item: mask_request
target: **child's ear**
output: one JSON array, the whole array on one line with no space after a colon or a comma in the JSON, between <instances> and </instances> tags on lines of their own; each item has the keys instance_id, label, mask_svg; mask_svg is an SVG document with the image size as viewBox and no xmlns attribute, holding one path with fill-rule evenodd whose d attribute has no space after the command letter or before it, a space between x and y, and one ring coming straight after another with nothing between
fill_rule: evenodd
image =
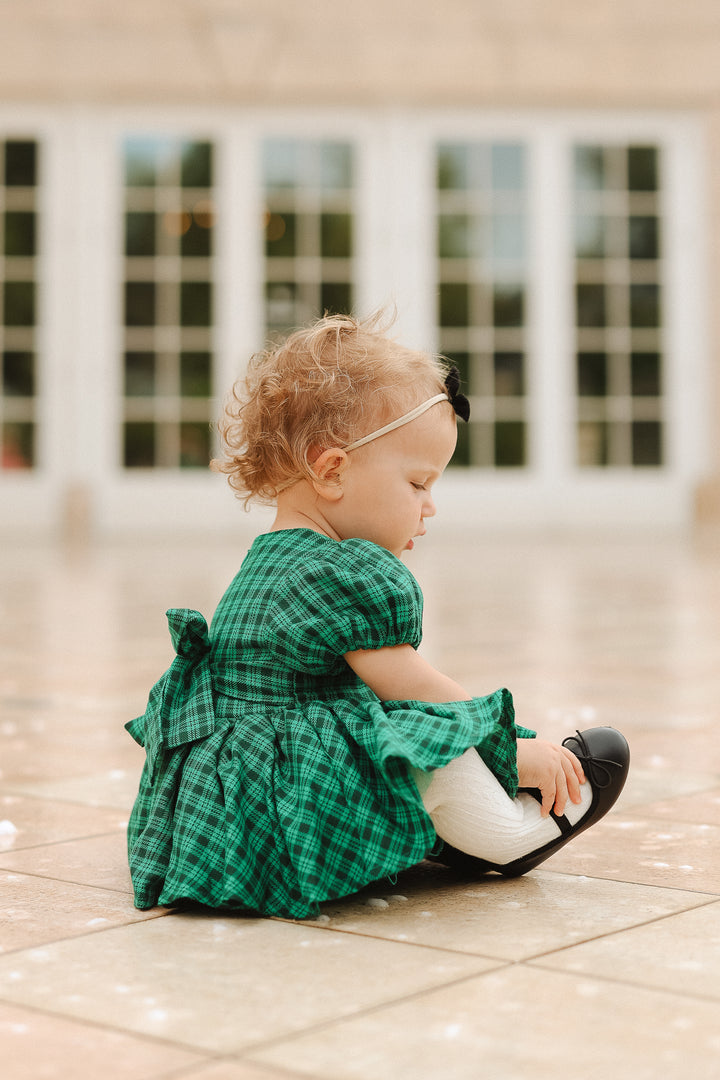
<instances>
[{"instance_id":1,"label":"child's ear","mask_svg":"<svg viewBox=\"0 0 720 1080\"><path fill-rule=\"evenodd\" d=\"M316 492L324 498L331 501L339 501L343 494L342 483L342 476L349 463L348 455L343 449L335 447L325 450L316 458L312 465L313 470L317 479L311 483Z\"/></svg>"}]
</instances>

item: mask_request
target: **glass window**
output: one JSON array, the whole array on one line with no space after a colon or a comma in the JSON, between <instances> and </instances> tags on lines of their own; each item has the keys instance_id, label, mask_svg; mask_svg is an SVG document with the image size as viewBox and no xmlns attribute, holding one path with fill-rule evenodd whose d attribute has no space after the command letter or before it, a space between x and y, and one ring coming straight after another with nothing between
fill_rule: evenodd
<instances>
[{"instance_id":1,"label":"glass window","mask_svg":"<svg viewBox=\"0 0 720 1080\"><path fill-rule=\"evenodd\" d=\"M206 468L211 456L211 425L214 419L213 392L214 251L215 221L213 145L207 142L154 138L131 138L124 143L124 305L122 462L126 468Z\"/></svg>"},{"instance_id":2,"label":"glass window","mask_svg":"<svg viewBox=\"0 0 720 1080\"><path fill-rule=\"evenodd\" d=\"M0 141L0 251L3 256L0 260L0 470L31 469L37 462L36 403L38 399L36 338L38 294L37 274L38 236L38 174L39 156L37 143L28 139Z\"/></svg>"},{"instance_id":3,"label":"glass window","mask_svg":"<svg viewBox=\"0 0 720 1080\"><path fill-rule=\"evenodd\" d=\"M662 282L661 157L656 146L587 145L575 147L574 163L577 461L583 468L661 466L664 460L662 328L664 320Z\"/></svg>"},{"instance_id":4,"label":"glass window","mask_svg":"<svg viewBox=\"0 0 720 1080\"><path fill-rule=\"evenodd\" d=\"M498 468L528 465L527 398L527 352L526 331L529 271L528 266L527 166L525 145L509 142L454 142L438 144L436 151L438 313L440 350L460 368L465 391L471 398L471 424L459 426L459 441L453 463Z\"/></svg>"},{"instance_id":5,"label":"glass window","mask_svg":"<svg viewBox=\"0 0 720 1080\"><path fill-rule=\"evenodd\" d=\"M353 308L355 267L354 158L352 146L346 142L267 139L263 146L263 176L266 207L264 221L265 255L265 320L267 332L274 337L325 313L348 313Z\"/></svg>"}]
</instances>

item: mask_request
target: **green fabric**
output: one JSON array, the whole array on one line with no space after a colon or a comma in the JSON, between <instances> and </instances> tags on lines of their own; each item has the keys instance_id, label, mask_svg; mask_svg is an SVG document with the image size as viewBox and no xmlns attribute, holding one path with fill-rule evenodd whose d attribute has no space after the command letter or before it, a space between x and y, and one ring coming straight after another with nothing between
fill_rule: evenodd
<instances>
[{"instance_id":1,"label":"green fabric","mask_svg":"<svg viewBox=\"0 0 720 1080\"><path fill-rule=\"evenodd\" d=\"M316 912L319 901L344 895L422 860L438 842L409 770L439 768L473 745L513 797L517 790L516 735L531 737L532 732L515 728L512 700L507 689L467 702L431 704L414 701L381 702L342 659L348 650L421 642L422 597L416 581L401 561L384 549L364 540L335 541L303 529L264 534L256 540L217 608L210 631L200 613L178 608L167 613L176 656L169 670L152 689L145 714L126 725L133 738L146 748L146 760L128 831L129 861L138 908L189 900L272 915L303 917Z\"/></svg>"}]
</instances>

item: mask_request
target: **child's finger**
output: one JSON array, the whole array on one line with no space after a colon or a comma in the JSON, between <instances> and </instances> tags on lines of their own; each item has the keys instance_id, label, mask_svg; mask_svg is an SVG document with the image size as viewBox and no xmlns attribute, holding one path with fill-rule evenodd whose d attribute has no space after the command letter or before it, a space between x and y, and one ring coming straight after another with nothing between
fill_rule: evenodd
<instances>
[{"instance_id":1,"label":"child's finger","mask_svg":"<svg viewBox=\"0 0 720 1080\"><path fill-rule=\"evenodd\" d=\"M575 774L580 782L582 784L585 780L585 774L581 762L574 753L564 746L562 749L565 759L570 763Z\"/></svg>"},{"instance_id":2,"label":"child's finger","mask_svg":"<svg viewBox=\"0 0 720 1080\"><path fill-rule=\"evenodd\" d=\"M579 773L573 762L568 758L564 758L562 762L566 780L568 793L570 801L578 805L581 801L580 783L584 781L584 776L581 768Z\"/></svg>"},{"instance_id":3,"label":"child's finger","mask_svg":"<svg viewBox=\"0 0 720 1080\"><path fill-rule=\"evenodd\" d=\"M563 815L569 794L568 789L568 783L564 771L560 770L556 778L556 790L553 810L558 816Z\"/></svg>"},{"instance_id":4,"label":"child's finger","mask_svg":"<svg viewBox=\"0 0 720 1080\"><path fill-rule=\"evenodd\" d=\"M585 783L585 774L579 759L570 751L563 746L563 753L562 764L565 772L568 788L569 799L575 804L580 804L582 800L580 789L580 784Z\"/></svg>"},{"instance_id":5,"label":"child's finger","mask_svg":"<svg viewBox=\"0 0 720 1080\"><path fill-rule=\"evenodd\" d=\"M542 786L540 789L542 797L541 808L541 816L545 818L549 816L556 798L556 788L553 786Z\"/></svg>"}]
</instances>

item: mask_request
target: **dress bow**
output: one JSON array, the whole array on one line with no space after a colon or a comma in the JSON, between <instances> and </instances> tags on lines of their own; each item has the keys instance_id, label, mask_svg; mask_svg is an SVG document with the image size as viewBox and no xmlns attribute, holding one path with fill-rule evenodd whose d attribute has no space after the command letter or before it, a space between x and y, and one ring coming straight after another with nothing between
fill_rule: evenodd
<instances>
[{"instance_id":1,"label":"dress bow","mask_svg":"<svg viewBox=\"0 0 720 1080\"><path fill-rule=\"evenodd\" d=\"M171 638L177 655L169 668L151 690L145 714L126 725L129 732L145 748L150 769L154 769L155 758L161 749L169 750L206 737L214 731L215 719L212 676L209 657L210 645L207 623L199 612L188 609L170 609L167 614Z\"/></svg>"}]
</instances>

